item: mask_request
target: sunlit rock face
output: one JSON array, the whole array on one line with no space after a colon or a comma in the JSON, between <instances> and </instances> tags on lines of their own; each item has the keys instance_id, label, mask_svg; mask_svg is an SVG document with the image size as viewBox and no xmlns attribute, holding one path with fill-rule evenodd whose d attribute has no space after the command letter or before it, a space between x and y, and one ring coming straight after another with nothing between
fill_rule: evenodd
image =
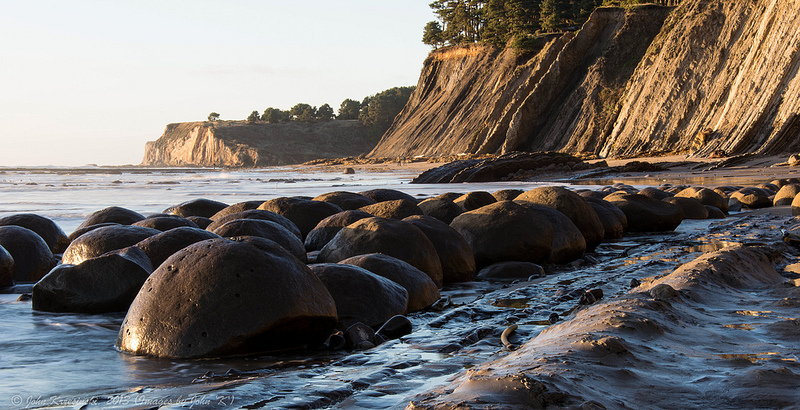
<instances>
[{"instance_id":1,"label":"sunlit rock face","mask_svg":"<svg viewBox=\"0 0 800 410\"><path fill-rule=\"evenodd\" d=\"M119 332L116 344L121 351L141 355L175 358L214 357L300 347L320 343L331 333L337 321L336 307L332 297L320 280L301 262L278 245L256 247L251 244L220 239L213 239L193 244L170 257L147 280L131 306Z\"/></svg>"}]
</instances>

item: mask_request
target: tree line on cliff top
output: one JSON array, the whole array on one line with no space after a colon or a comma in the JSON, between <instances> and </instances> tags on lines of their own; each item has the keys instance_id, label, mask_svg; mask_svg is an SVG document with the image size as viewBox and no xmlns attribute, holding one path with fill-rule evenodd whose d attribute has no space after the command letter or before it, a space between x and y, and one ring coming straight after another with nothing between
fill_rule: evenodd
<instances>
[{"instance_id":1,"label":"tree line on cliff top","mask_svg":"<svg viewBox=\"0 0 800 410\"><path fill-rule=\"evenodd\" d=\"M480 42L493 44L502 47L512 41L511 46L524 49L531 36L545 33L577 28L587 20L592 11L601 6L610 5L626 7L644 3L668 3L663 1L644 0L436 0L429 4L438 20L428 22L424 28L422 42L436 48L447 45L454 45Z\"/></svg>"}]
</instances>

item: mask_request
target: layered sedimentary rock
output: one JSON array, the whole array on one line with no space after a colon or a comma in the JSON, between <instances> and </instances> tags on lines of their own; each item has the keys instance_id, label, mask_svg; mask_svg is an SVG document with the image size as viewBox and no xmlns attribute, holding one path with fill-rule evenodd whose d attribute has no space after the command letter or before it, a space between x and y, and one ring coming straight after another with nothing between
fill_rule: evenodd
<instances>
[{"instance_id":1,"label":"layered sedimentary rock","mask_svg":"<svg viewBox=\"0 0 800 410\"><path fill-rule=\"evenodd\" d=\"M367 128L357 121L333 121L310 123L295 122L272 124L248 124L242 121L219 121L215 122L193 122L169 124L160 139L147 143L142 165L163 166L216 166L245 167L279 165L300 163L315 159L354 156L367 152L374 147L375 139L367 134Z\"/></svg>"}]
</instances>

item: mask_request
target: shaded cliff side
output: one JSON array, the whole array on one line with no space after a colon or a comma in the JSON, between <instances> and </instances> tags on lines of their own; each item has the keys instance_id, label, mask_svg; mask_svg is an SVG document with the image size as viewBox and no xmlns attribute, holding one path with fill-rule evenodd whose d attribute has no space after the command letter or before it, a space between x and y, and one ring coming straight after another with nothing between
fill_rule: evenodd
<instances>
[{"instance_id":1,"label":"shaded cliff side","mask_svg":"<svg viewBox=\"0 0 800 410\"><path fill-rule=\"evenodd\" d=\"M269 124L251 124L241 121L195 122L169 124L160 139L146 143L145 154L141 165L158 166L213 166L246 167L296 164L315 159L354 156L367 152L374 147L375 139L368 135L368 129L359 122L354 121L331 121L311 123L296 122Z\"/></svg>"},{"instance_id":2,"label":"shaded cliff side","mask_svg":"<svg viewBox=\"0 0 800 410\"><path fill-rule=\"evenodd\" d=\"M799 90L800 0L733 2L718 0L684 0L679 7L642 6L628 10L620 8L598 8L579 31L541 38L540 48L521 58L513 50L481 45L451 47L433 51L425 62L416 91L404 109L370 155L375 157L410 155L443 155L463 153L505 153L513 151L557 151L619 157L665 152L682 152L705 156L712 153L739 154L748 152L779 153L800 150Z\"/></svg>"}]
</instances>

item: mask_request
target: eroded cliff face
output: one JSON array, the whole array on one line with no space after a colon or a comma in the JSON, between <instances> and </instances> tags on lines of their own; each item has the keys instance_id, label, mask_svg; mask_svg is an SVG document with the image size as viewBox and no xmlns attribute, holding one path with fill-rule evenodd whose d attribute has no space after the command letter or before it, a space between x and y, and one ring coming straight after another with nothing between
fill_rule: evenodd
<instances>
[{"instance_id":1,"label":"eroded cliff face","mask_svg":"<svg viewBox=\"0 0 800 410\"><path fill-rule=\"evenodd\" d=\"M433 51L424 64L417 90L370 156L441 155L464 153L505 153L513 151L557 151L615 157L677 151L702 156L720 152L729 155L753 152L773 154L800 150L800 118L800 80L798 76L800 37L800 1L759 0L743 2L716 0L685 0L677 7L642 6L634 9L599 8L579 31L542 39L541 49L522 59L510 49L500 50L489 46L473 45Z\"/></svg>"},{"instance_id":2,"label":"eroded cliff face","mask_svg":"<svg viewBox=\"0 0 800 410\"><path fill-rule=\"evenodd\" d=\"M146 143L145 154L141 165L158 166L211 166L246 167L294 164L321 158L334 158L359 155L367 152L374 147L375 140L368 135L366 128L357 121L334 121L310 123L249 124L239 121L221 121L217 122L194 122L169 124L160 139Z\"/></svg>"}]
</instances>

